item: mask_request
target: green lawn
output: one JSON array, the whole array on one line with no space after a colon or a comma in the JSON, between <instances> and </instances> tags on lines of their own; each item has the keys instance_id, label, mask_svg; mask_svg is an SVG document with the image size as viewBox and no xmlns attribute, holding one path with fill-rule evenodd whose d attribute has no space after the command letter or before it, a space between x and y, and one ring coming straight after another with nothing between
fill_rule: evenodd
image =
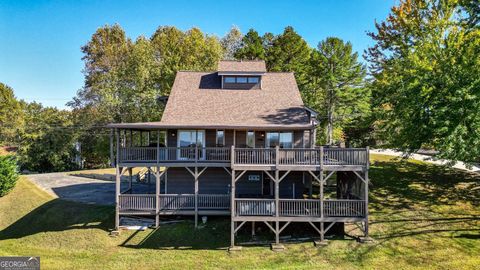
<instances>
[{"instance_id":1,"label":"green lawn","mask_svg":"<svg viewBox=\"0 0 480 270\"><path fill-rule=\"evenodd\" d=\"M114 238L108 236L108 230L113 227L114 211L112 207L91 206L54 199L34 186L27 179L22 178L12 193L0 199L0 256L11 255L34 255L41 256L42 269L155 269L163 268L178 269L194 269L209 268L232 269L240 268L351 269L361 268L374 269L430 268L451 269L478 269L480 262L480 177L419 162L399 162L384 156L373 156L370 177L372 182L370 201L371 223L370 230L375 242L370 244L361 244L349 239L341 240L331 240L327 247L316 248L309 242L287 244L284 252L276 253L263 246L247 247L240 252L229 254L225 249L229 244L229 220L210 219L205 228L193 231L193 223L187 222L174 225L163 225L160 229L141 232L123 232L121 236ZM248 228L240 238L248 239ZM357 230L349 232L355 235Z\"/></svg>"}]
</instances>

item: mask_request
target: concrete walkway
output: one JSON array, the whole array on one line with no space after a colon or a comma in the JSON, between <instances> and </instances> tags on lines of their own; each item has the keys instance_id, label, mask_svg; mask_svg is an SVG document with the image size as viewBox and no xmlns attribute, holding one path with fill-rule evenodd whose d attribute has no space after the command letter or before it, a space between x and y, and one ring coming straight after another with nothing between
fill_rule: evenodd
<instances>
[{"instance_id":1,"label":"concrete walkway","mask_svg":"<svg viewBox=\"0 0 480 270\"><path fill-rule=\"evenodd\" d=\"M456 162L453 166L449 165L449 161L444 159L440 159L427 155L417 154L413 154L408 157L411 159L422 161L433 164L440 165L446 165L456 169L464 170L466 171L480 173L480 165L478 164L475 165L471 168L467 168L466 164L463 162ZM402 152L390 149L372 149L371 148L370 153L377 154L381 154L400 157L404 156L404 152Z\"/></svg>"},{"instance_id":2,"label":"concrete walkway","mask_svg":"<svg viewBox=\"0 0 480 270\"><path fill-rule=\"evenodd\" d=\"M113 181L94 179L69 175L68 173L62 172L58 173L50 173L26 175L30 180L39 187L55 197L67 200L91 204L108 205L113 205L115 202L115 184ZM138 184L134 183L133 188L134 193L147 193L155 190L155 185L153 181L153 184ZM128 189L128 183L122 180L121 189L122 190Z\"/></svg>"}]
</instances>

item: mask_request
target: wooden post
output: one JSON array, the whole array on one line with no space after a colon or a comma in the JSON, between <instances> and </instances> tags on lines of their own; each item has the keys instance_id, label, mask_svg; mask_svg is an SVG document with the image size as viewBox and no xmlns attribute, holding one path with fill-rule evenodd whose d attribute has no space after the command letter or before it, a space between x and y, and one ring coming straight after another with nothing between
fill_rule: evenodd
<instances>
[{"instance_id":1,"label":"wooden post","mask_svg":"<svg viewBox=\"0 0 480 270\"><path fill-rule=\"evenodd\" d=\"M159 164L160 160L160 147L159 142L160 144L160 132L161 131L157 130L157 165Z\"/></svg>"},{"instance_id":2,"label":"wooden post","mask_svg":"<svg viewBox=\"0 0 480 270\"><path fill-rule=\"evenodd\" d=\"M119 131L115 129L116 139L117 154L116 171L115 194L115 203L116 209L115 222L115 230L117 230L118 231L120 223L119 216L120 207L119 204L120 186L121 176L121 172L118 161L119 159Z\"/></svg>"},{"instance_id":3,"label":"wooden post","mask_svg":"<svg viewBox=\"0 0 480 270\"><path fill-rule=\"evenodd\" d=\"M279 243L279 220L278 222L279 216L279 211L280 213L279 204L279 171L277 168L275 171L275 206L276 226L276 230L275 235L276 233L276 239L275 241L278 246ZM278 145L277 147L277 154L278 152ZM278 156L277 155L277 159L278 160ZM278 162L277 160L277 164L278 164Z\"/></svg>"},{"instance_id":4,"label":"wooden post","mask_svg":"<svg viewBox=\"0 0 480 270\"><path fill-rule=\"evenodd\" d=\"M160 192L160 180L161 182L160 175L160 168L157 164L155 176L156 180L156 202L156 206L155 223L155 227L158 228L159 226L159 219L160 201L160 196L159 198Z\"/></svg>"},{"instance_id":5,"label":"wooden post","mask_svg":"<svg viewBox=\"0 0 480 270\"><path fill-rule=\"evenodd\" d=\"M231 174L231 207L230 205L231 211L231 247L233 248L235 245L235 234L234 236L235 230L234 218L235 216L235 171L236 170L232 169ZM232 154L233 152L234 146L232 146Z\"/></svg>"},{"instance_id":6,"label":"wooden post","mask_svg":"<svg viewBox=\"0 0 480 270\"><path fill-rule=\"evenodd\" d=\"M320 213L322 221L321 220L320 227L320 239L322 243L324 240L324 224L323 220L324 216L324 176L323 169L321 169L320 172L320 178L319 176L320 182L320 197L319 195L320 201ZM323 151L323 149L320 150Z\"/></svg>"},{"instance_id":7,"label":"wooden post","mask_svg":"<svg viewBox=\"0 0 480 270\"><path fill-rule=\"evenodd\" d=\"M324 150L323 146L320 146L320 171L323 171L324 163Z\"/></svg>"},{"instance_id":8,"label":"wooden post","mask_svg":"<svg viewBox=\"0 0 480 270\"><path fill-rule=\"evenodd\" d=\"M113 134L114 133L113 129L110 129L110 162L111 167L115 167L116 165L116 160L114 158L114 151Z\"/></svg>"},{"instance_id":9,"label":"wooden post","mask_svg":"<svg viewBox=\"0 0 480 270\"><path fill-rule=\"evenodd\" d=\"M278 144L275 148L275 167L278 168L279 162L279 148ZM278 178L277 179L278 181Z\"/></svg>"},{"instance_id":10,"label":"wooden post","mask_svg":"<svg viewBox=\"0 0 480 270\"><path fill-rule=\"evenodd\" d=\"M235 160L234 161L235 157L235 147L233 144L231 147L230 160L231 158L231 168L235 167L234 166Z\"/></svg>"},{"instance_id":11,"label":"wooden post","mask_svg":"<svg viewBox=\"0 0 480 270\"><path fill-rule=\"evenodd\" d=\"M195 228L197 228L198 224L198 167L195 167L195 177L194 175L195 181L195 188L194 186L195 192L194 200L195 208Z\"/></svg>"},{"instance_id":12,"label":"wooden post","mask_svg":"<svg viewBox=\"0 0 480 270\"><path fill-rule=\"evenodd\" d=\"M133 170L130 166L130 168L128 168L129 176L129 192L132 193L132 188L133 174Z\"/></svg>"},{"instance_id":13,"label":"wooden post","mask_svg":"<svg viewBox=\"0 0 480 270\"><path fill-rule=\"evenodd\" d=\"M364 226L365 230L365 237L368 238L369 236L369 229L368 225L369 221L368 200L369 202L368 195L368 185L369 181L368 174L368 170L366 170L365 173L365 222Z\"/></svg>"},{"instance_id":14,"label":"wooden post","mask_svg":"<svg viewBox=\"0 0 480 270\"><path fill-rule=\"evenodd\" d=\"M368 238L369 232L368 221L369 223L369 217L368 204L369 200L368 196L369 188L368 186L369 182L368 169L369 171L369 148L367 145L366 149L367 155L367 162L365 172L364 174L365 178L365 227L365 237Z\"/></svg>"}]
</instances>

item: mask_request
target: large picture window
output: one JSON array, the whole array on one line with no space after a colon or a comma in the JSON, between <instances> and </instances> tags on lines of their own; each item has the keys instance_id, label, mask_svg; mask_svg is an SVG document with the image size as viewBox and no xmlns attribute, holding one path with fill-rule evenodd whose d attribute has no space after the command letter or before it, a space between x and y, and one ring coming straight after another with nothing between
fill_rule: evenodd
<instances>
[{"instance_id":1,"label":"large picture window","mask_svg":"<svg viewBox=\"0 0 480 270\"><path fill-rule=\"evenodd\" d=\"M269 148L273 148L277 146L280 146L280 148L292 148L293 146L293 133L291 132L267 132L266 137L266 147Z\"/></svg>"}]
</instances>

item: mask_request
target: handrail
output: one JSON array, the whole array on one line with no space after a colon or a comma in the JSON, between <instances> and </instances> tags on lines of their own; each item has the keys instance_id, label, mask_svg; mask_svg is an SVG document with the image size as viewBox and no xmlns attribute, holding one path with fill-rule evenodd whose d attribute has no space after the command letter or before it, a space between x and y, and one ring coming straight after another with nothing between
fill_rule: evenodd
<instances>
[{"instance_id":1,"label":"handrail","mask_svg":"<svg viewBox=\"0 0 480 270\"><path fill-rule=\"evenodd\" d=\"M200 147L121 147L119 150L119 160L122 162L142 162L151 163L174 162L191 162L231 163L232 166L241 165L289 166L317 166L321 167L326 166L368 166L368 152L367 148L330 148L326 147L308 148L256 148Z\"/></svg>"}]
</instances>

